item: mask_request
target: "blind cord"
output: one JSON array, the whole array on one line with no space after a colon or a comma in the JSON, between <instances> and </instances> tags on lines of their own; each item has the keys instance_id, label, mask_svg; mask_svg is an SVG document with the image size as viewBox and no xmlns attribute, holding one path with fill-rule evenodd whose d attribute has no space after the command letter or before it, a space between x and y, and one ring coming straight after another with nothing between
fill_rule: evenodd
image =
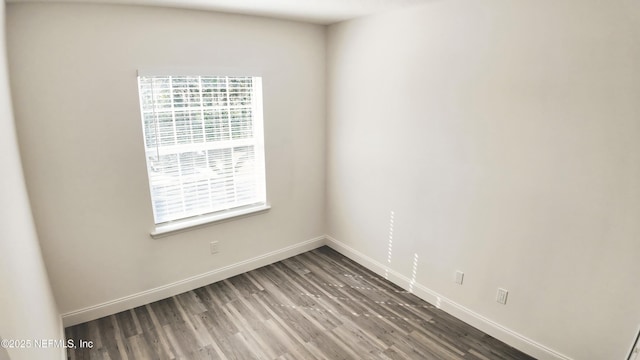
<instances>
[{"instance_id":1,"label":"blind cord","mask_svg":"<svg viewBox=\"0 0 640 360\"><path fill-rule=\"evenodd\" d=\"M155 89L154 79L152 76L151 81L151 90L153 107L152 108L154 121L155 131L155 139L156 145L155 143L156 151L156 161L160 161L159 154L159 141L160 143L159 134L159 121L156 109L157 101L156 103L155 93L154 89Z\"/></svg>"}]
</instances>

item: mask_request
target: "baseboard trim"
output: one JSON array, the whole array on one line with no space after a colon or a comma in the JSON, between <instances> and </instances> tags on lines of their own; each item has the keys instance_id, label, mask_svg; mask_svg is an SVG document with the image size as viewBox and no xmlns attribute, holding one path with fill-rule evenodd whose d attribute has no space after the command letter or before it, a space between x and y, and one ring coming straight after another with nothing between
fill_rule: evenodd
<instances>
[{"instance_id":1,"label":"baseboard trim","mask_svg":"<svg viewBox=\"0 0 640 360\"><path fill-rule=\"evenodd\" d=\"M93 320L160 300L213 283L218 281L250 271L320 247L326 244L325 236L321 236L261 255L243 261L182 280L106 302L62 314L64 328L70 326Z\"/></svg>"},{"instance_id":2,"label":"baseboard trim","mask_svg":"<svg viewBox=\"0 0 640 360\"><path fill-rule=\"evenodd\" d=\"M413 294L434 305L453 316L510 345L538 359L561 360L572 360L571 358L526 337L491 320L453 301L418 283L413 283ZM378 274L385 277L392 282L401 287L408 290L411 283L411 279L394 270L390 269L383 264L339 241L327 235L325 244L361 265Z\"/></svg>"}]
</instances>

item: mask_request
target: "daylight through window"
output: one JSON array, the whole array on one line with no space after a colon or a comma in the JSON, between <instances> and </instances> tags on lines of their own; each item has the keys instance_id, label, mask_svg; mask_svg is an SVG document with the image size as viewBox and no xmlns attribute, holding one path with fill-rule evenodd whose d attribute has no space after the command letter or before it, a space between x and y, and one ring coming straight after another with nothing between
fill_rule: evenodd
<instances>
[{"instance_id":1,"label":"daylight through window","mask_svg":"<svg viewBox=\"0 0 640 360\"><path fill-rule=\"evenodd\" d=\"M157 224L253 205L266 204L265 186L262 117L261 77L195 76L139 76L138 79L145 149L154 217Z\"/></svg>"}]
</instances>

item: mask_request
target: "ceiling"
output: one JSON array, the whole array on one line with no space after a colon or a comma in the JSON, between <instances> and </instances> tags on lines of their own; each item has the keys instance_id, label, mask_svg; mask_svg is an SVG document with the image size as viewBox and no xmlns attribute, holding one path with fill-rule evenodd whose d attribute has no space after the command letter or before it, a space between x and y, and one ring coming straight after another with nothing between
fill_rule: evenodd
<instances>
[{"instance_id":1,"label":"ceiling","mask_svg":"<svg viewBox=\"0 0 640 360\"><path fill-rule=\"evenodd\" d=\"M330 24L342 21L410 5L428 2L433 0L55 0L5 0L9 2L17 3L28 2L64 2L87 3L144 5L218 11L289 19L322 24Z\"/></svg>"}]
</instances>

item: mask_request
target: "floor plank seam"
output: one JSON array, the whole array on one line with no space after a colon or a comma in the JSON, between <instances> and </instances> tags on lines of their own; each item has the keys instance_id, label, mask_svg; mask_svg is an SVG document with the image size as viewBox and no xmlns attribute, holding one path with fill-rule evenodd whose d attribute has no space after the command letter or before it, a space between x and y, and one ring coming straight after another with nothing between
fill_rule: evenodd
<instances>
[{"instance_id":1,"label":"floor plank seam","mask_svg":"<svg viewBox=\"0 0 640 360\"><path fill-rule=\"evenodd\" d=\"M409 359L489 359L493 360L508 359L527 360L532 358L449 315L327 247L322 247L276 263L162 300L66 329L67 339L96 341L94 349L68 349L68 360L114 360L135 359L182 360L221 359L315 360L366 359L386 360Z\"/></svg>"}]
</instances>

